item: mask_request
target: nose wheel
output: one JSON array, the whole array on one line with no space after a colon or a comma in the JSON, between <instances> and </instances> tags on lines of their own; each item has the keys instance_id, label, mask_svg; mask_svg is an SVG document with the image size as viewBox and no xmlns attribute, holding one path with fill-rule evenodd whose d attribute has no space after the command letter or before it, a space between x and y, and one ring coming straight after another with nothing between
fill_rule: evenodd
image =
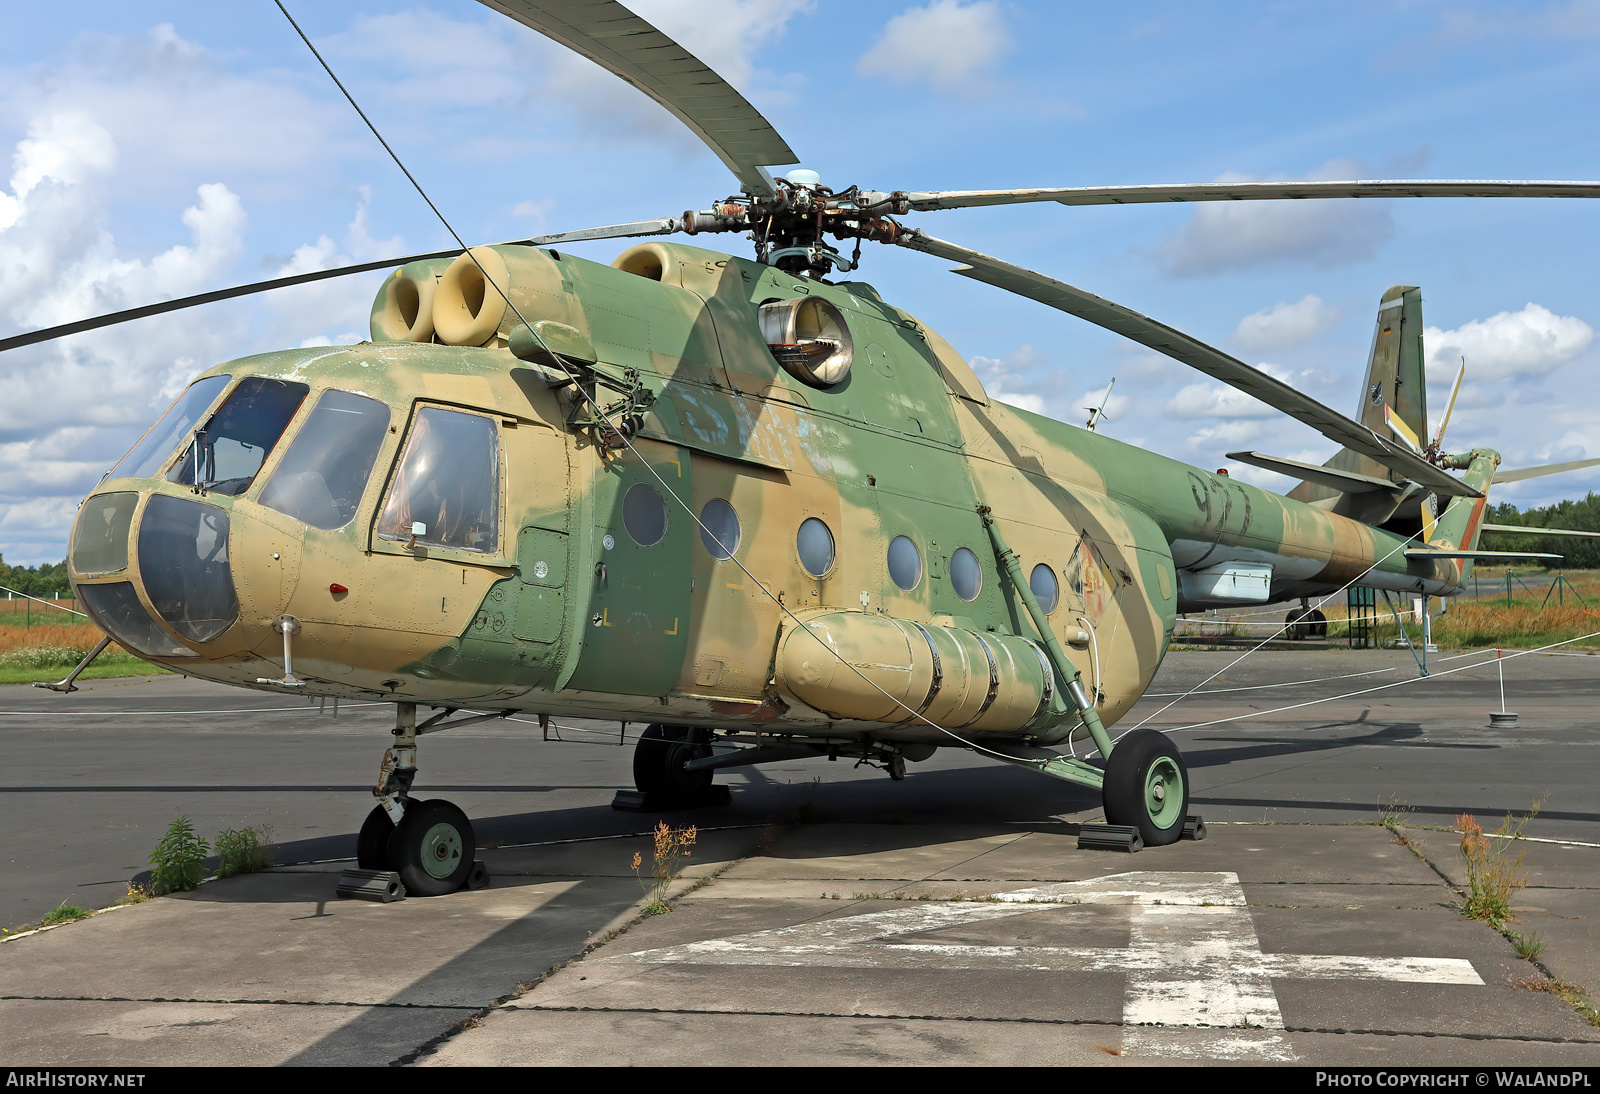
<instances>
[{"instance_id":1,"label":"nose wheel","mask_svg":"<svg viewBox=\"0 0 1600 1094\"><path fill-rule=\"evenodd\" d=\"M440 715L418 727L414 703L402 703L398 704L394 744L385 754L378 783L373 792L380 802L364 820L357 839L357 865L362 870L398 872L408 894L421 896L442 895L462 888L473 873L476 844L472 824L460 808L442 799L415 801L408 796L416 771L416 737L449 714Z\"/></svg>"},{"instance_id":2,"label":"nose wheel","mask_svg":"<svg viewBox=\"0 0 1600 1094\"><path fill-rule=\"evenodd\" d=\"M399 873L408 893L422 896L443 895L462 888L472 867L476 848L472 825L464 813L450 802L439 798L409 805L400 824L395 827L388 844L390 868Z\"/></svg>"}]
</instances>

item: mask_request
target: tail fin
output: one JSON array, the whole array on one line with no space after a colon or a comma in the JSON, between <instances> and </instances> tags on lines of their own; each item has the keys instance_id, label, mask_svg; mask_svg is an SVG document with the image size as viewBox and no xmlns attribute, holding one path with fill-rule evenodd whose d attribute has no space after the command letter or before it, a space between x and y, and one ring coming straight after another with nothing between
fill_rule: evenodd
<instances>
[{"instance_id":1,"label":"tail fin","mask_svg":"<svg viewBox=\"0 0 1600 1094\"><path fill-rule=\"evenodd\" d=\"M1378 310L1366 377L1355 417L1362 425L1383 437L1399 438L1413 448L1420 448L1419 438L1427 438L1426 380L1424 366L1422 304L1420 289L1414 286L1393 286L1384 293ZM1305 502L1321 502L1324 506L1368 523L1383 523L1395 514L1392 506L1386 513L1374 510L1392 501L1386 493L1345 494L1331 487L1305 482L1290 492L1288 497ZM1368 457L1348 449L1342 449L1323 466L1395 482L1397 476L1387 468Z\"/></svg>"}]
</instances>

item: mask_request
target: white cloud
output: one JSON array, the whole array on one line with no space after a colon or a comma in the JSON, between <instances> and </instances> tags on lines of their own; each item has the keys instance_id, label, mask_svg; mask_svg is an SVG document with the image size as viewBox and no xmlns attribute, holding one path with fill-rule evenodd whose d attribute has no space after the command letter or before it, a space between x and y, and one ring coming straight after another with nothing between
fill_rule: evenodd
<instances>
[{"instance_id":1,"label":"white cloud","mask_svg":"<svg viewBox=\"0 0 1600 1094\"><path fill-rule=\"evenodd\" d=\"M1189 449L1201 454L1214 454L1236 449L1253 441L1263 433L1259 423L1251 421L1229 421L1197 430L1187 439L1186 444Z\"/></svg>"},{"instance_id":2,"label":"white cloud","mask_svg":"<svg viewBox=\"0 0 1600 1094\"><path fill-rule=\"evenodd\" d=\"M1199 382L1182 387L1164 406L1165 412L1175 417L1188 419L1199 418L1257 418L1273 416L1279 412L1242 391L1227 385L1208 382Z\"/></svg>"},{"instance_id":3,"label":"white cloud","mask_svg":"<svg viewBox=\"0 0 1600 1094\"><path fill-rule=\"evenodd\" d=\"M1246 316L1239 324L1233 336L1234 341L1247 350L1260 351L1280 349L1307 341L1326 330L1338 317L1337 309L1326 306L1319 296L1308 294L1296 303L1281 302L1270 308Z\"/></svg>"},{"instance_id":4,"label":"white cloud","mask_svg":"<svg viewBox=\"0 0 1600 1094\"><path fill-rule=\"evenodd\" d=\"M1303 200L1197 202L1189 221L1158 246L1155 256L1173 275L1198 276L1273 263L1296 262L1324 268L1371 257L1396 231L1388 199L1311 199ZM1333 160L1307 175L1307 179L1351 179L1369 177L1362 164L1347 160ZM1218 182L1251 181L1250 177L1230 174L1219 177Z\"/></svg>"},{"instance_id":5,"label":"white cloud","mask_svg":"<svg viewBox=\"0 0 1600 1094\"><path fill-rule=\"evenodd\" d=\"M1462 356L1466 357L1468 383L1547 374L1588 347L1594 338L1594 329L1583 320L1570 316L1559 316L1540 305L1531 302L1518 312L1501 312L1485 320L1474 320L1448 331L1428 326L1424 335L1428 371L1447 380L1452 378Z\"/></svg>"},{"instance_id":6,"label":"white cloud","mask_svg":"<svg viewBox=\"0 0 1600 1094\"><path fill-rule=\"evenodd\" d=\"M1059 394L1060 380L1043 352L1031 345L1024 345L1002 358L992 358L979 355L971 357L969 363L977 374L990 398L1040 414L1051 415L1050 396Z\"/></svg>"},{"instance_id":7,"label":"white cloud","mask_svg":"<svg viewBox=\"0 0 1600 1094\"><path fill-rule=\"evenodd\" d=\"M997 0L980 0L964 4L959 0L933 0L927 6L910 8L889 20L880 39L859 60L856 71L861 75L883 77L902 86L922 82L942 91L971 92L984 89L983 71L993 65L1011 46Z\"/></svg>"}]
</instances>

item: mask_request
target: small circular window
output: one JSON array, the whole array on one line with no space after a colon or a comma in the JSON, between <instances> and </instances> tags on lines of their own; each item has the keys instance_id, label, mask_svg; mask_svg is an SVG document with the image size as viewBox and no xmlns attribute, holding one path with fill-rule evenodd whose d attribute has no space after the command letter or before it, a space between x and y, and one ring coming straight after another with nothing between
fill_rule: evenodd
<instances>
[{"instance_id":1,"label":"small circular window","mask_svg":"<svg viewBox=\"0 0 1600 1094\"><path fill-rule=\"evenodd\" d=\"M890 577L900 589L909 591L915 588L920 581L922 570L922 562L916 545L906 536L897 536L889 546L887 558Z\"/></svg>"},{"instance_id":2,"label":"small circular window","mask_svg":"<svg viewBox=\"0 0 1600 1094\"><path fill-rule=\"evenodd\" d=\"M1041 609L1047 614L1053 612L1058 604L1059 594L1059 584L1053 569L1048 565L1040 563L1034 567L1030 576L1030 588Z\"/></svg>"},{"instance_id":3,"label":"small circular window","mask_svg":"<svg viewBox=\"0 0 1600 1094\"><path fill-rule=\"evenodd\" d=\"M832 533L824 522L816 518L808 518L800 525L797 535L797 551L804 567L813 577L821 577L828 573L834 562L835 548Z\"/></svg>"},{"instance_id":4,"label":"small circular window","mask_svg":"<svg viewBox=\"0 0 1600 1094\"><path fill-rule=\"evenodd\" d=\"M659 493L649 483L639 482L630 487L625 494L623 504L623 518L625 527L630 537L641 546L651 546L661 541L665 536L668 520L665 504Z\"/></svg>"},{"instance_id":5,"label":"small circular window","mask_svg":"<svg viewBox=\"0 0 1600 1094\"><path fill-rule=\"evenodd\" d=\"M952 587L963 601L974 601L982 588L982 571L976 556L968 548L960 548L951 555L950 566L950 576Z\"/></svg>"},{"instance_id":6,"label":"small circular window","mask_svg":"<svg viewBox=\"0 0 1600 1094\"><path fill-rule=\"evenodd\" d=\"M715 559L724 560L729 558L737 551L741 536L741 526L736 512L729 502L720 498L714 498L707 502L700 514L702 543L709 554Z\"/></svg>"}]
</instances>

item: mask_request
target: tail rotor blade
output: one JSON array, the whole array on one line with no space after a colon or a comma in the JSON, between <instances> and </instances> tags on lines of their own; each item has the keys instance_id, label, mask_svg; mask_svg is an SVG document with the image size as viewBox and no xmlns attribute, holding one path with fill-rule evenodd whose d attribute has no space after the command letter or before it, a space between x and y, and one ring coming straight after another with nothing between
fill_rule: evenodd
<instances>
[{"instance_id":1,"label":"tail rotor blade","mask_svg":"<svg viewBox=\"0 0 1600 1094\"><path fill-rule=\"evenodd\" d=\"M1455 402L1461 388L1465 371L1465 362L1463 356L1446 409L1433 439L1431 447L1434 452L1440 451L1443 436L1449 423Z\"/></svg>"}]
</instances>

